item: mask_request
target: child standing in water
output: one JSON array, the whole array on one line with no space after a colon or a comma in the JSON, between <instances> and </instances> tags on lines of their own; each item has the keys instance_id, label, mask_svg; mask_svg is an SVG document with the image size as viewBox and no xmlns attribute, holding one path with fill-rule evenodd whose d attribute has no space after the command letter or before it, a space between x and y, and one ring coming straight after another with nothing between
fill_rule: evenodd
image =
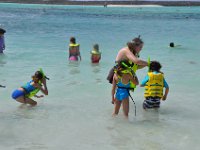
<instances>
[{"instance_id":1,"label":"child standing in water","mask_svg":"<svg viewBox=\"0 0 200 150\"><path fill-rule=\"evenodd\" d=\"M12 98L21 103L28 104L34 106L38 103L32 99L31 96L37 97L38 98L43 97L43 95L37 96L36 94L39 90L46 95L48 95L48 91L46 83L46 79L47 77L40 71L36 71L34 75L32 76L32 80L26 84L15 90L12 94Z\"/></svg>"},{"instance_id":2,"label":"child standing in water","mask_svg":"<svg viewBox=\"0 0 200 150\"><path fill-rule=\"evenodd\" d=\"M5 49L5 44L4 35L6 32L7 31L1 28L0 29L0 53L4 53L3 52Z\"/></svg>"},{"instance_id":3,"label":"child standing in water","mask_svg":"<svg viewBox=\"0 0 200 150\"><path fill-rule=\"evenodd\" d=\"M113 115L114 116L118 115L121 104L123 105L123 111L126 118L128 118L129 108L129 91L131 88L131 81L135 86L139 84L138 78L137 77L130 68L127 68L126 64L122 61L120 62L119 62L117 67L115 71L115 73L113 77L112 90L112 103L115 105Z\"/></svg>"},{"instance_id":4,"label":"child standing in water","mask_svg":"<svg viewBox=\"0 0 200 150\"><path fill-rule=\"evenodd\" d=\"M79 51L80 45L81 44L77 44L76 41L75 37L71 37L70 39L69 50L69 60L72 61L78 61L78 56L81 61L80 49Z\"/></svg>"},{"instance_id":5,"label":"child standing in water","mask_svg":"<svg viewBox=\"0 0 200 150\"><path fill-rule=\"evenodd\" d=\"M101 58L101 52L99 50L99 46L100 45L96 44L93 46L93 50L91 52L91 62L94 63L99 63L99 62Z\"/></svg>"},{"instance_id":6,"label":"child standing in water","mask_svg":"<svg viewBox=\"0 0 200 150\"><path fill-rule=\"evenodd\" d=\"M169 87L164 77L164 75L161 71L160 73L161 66L162 67L160 63L156 61L152 61L150 64L150 70L142 82L140 86L143 87L145 87L145 91L144 95L145 99L143 103L143 107L144 109L153 108L159 108L160 106L160 100L166 100L169 91ZM163 88L165 88L165 92L163 96Z\"/></svg>"}]
</instances>

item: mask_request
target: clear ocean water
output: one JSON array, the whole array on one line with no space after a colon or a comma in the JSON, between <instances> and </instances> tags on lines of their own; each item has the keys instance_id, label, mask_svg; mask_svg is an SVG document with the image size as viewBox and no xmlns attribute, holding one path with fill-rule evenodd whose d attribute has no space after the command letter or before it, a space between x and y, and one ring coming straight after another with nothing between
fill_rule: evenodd
<instances>
[{"instance_id":1,"label":"clear ocean water","mask_svg":"<svg viewBox=\"0 0 200 150\"><path fill-rule=\"evenodd\" d=\"M6 85L6 88L0 88L0 149L7 150L62 150L66 149L73 150L147 150L167 150L171 149L182 150L199 150L200 144L199 132L200 128L199 104L200 63L199 59L200 55L200 7L119 7L75 6L46 5L5 4L0 3L0 23L7 31L5 35L6 47L4 55L0 55L0 84ZM166 101L162 102L159 111L152 111L144 112L142 108L143 96L143 88L138 87L132 95L136 103L137 111L137 117L134 116L134 104L130 100L130 115L128 121L123 117L122 110L117 118L112 118L113 105L111 103L111 86L106 80L107 73L114 63L118 50L125 46L126 42L140 34L145 43L141 55L141 59L159 60L162 64L162 69L170 87L170 92ZM14 101L11 97L12 91L27 82L38 68L42 68L50 79L48 82L49 96L42 99L37 99L38 107L28 107ZM75 36L81 46L82 62L71 65L68 61L68 45L70 36ZM91 65L90 60L90 51L94 43L98 43L102 52L102 59L99 65ZM147 68L137 71L140 82L147 73ZM182 46L175 48L168 48L170 41Z\"/></svg>"}]
</instances>

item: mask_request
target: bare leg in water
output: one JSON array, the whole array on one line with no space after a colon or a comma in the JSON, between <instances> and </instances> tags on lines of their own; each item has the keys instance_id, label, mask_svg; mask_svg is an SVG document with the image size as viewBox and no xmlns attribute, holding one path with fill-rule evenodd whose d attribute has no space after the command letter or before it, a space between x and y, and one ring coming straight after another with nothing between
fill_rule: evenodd
<instances>
[{"instance_id":1,"label":"bare leg in water","mask_svg":"<svg viewBox=\"0 0 200 150\"><path fill-rule=\"evenodd\" d=\"M15 100L21 103L28 104L30 104L32 106L38 105L36 104L38 103L30 98L24 97L25 96L21 96L19 97Z\"/></svg>"}]
</instances>

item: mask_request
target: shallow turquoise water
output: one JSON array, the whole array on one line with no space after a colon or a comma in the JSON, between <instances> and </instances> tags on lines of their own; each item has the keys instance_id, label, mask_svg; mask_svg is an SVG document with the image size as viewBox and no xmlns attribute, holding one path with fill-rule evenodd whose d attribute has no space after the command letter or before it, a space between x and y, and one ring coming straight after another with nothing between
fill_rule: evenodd
<instances>
[{"instance_id":1,"label":"shallow turquoise water","mask_svg":"<svg viewBox=\"0 0 200 150\"><path fill-rule=\"evenodd\" d=\"M0 107L0 148L5 150L10 149L53 149L71 149L75 150L84 149L95 149L99 150L106 149L112 150L125 149L134 149L141 150L145 149L156 150L166 150L171 149L186 150L192 147L195 150L199 148L199 136L197 131L200 129L200 125L198 95L200 79L199 59L200 53L200 45L199 41L200 37L200 11L199 7L136 7L132 8L118 7L107 7L107 8L92 6L31 5L13 4L0 4L0 23L7 31L6 36L6 50L4 55L0 55L0 84L8 86L4 89L0 88L0 98L1 102ZM118 118L112 118L113 105L110 104L111 98L111 86L105 79L109 69L113 66L115 58L119 49L123 47L129 40L140 34L144 41L145 45L141 53L141 58L146 60L149 56L152 60L157 60L161 62L163 66L162 70L170 86L170 92L167 101L163 102L159 111L143 112L142 108L143 94L143 89L138 87L133 95L137 106L137 116L134 118L134 104L130 103L131 107L129 121L124 120L121 112ZM38 106L34 108L22 106L11 99L10 95L15 88L30 80L32 74L41 66L50 78L48 82L49 96L38 100ZM81 52L83 60L78 64L69 64L67 59L68 55L67 51L70 36L75 36L78 42L81 46ZM90 51L94 43L99 43L102 54L102 59L99 65L91 65L90 60ZM137 72L139 79L142 80L148 69L144 69ZM181 45L181 47L172 49L167 46L172 41Z\"/></svg>"}]
</instances>

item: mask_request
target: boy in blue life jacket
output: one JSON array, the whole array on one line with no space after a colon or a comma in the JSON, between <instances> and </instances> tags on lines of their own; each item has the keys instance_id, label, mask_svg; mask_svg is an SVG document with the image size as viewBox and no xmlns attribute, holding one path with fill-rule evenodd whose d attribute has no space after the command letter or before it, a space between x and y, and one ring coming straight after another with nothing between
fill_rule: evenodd
<instances>
[{"instance_id":1,"label":"boy in blue life jacket","mask_svg":"<svg viewBox=\"0 0 200 150\"><path fill-rule=\"evenodd\" d=\"M161 71L160 73L161 66L162 67L160 63L156 61L151 61L149 71L145 78L143 80L140 86L143 87L145 87L145 90L144 95L145 99L143 103L143 107L144 109L153 108L159 108L160 106L160 100L166 100L169 91L169 87L164 77L164 75ZM163 88L165 88L164 96L163 94Z\"/></svg>"}]
</instances>

